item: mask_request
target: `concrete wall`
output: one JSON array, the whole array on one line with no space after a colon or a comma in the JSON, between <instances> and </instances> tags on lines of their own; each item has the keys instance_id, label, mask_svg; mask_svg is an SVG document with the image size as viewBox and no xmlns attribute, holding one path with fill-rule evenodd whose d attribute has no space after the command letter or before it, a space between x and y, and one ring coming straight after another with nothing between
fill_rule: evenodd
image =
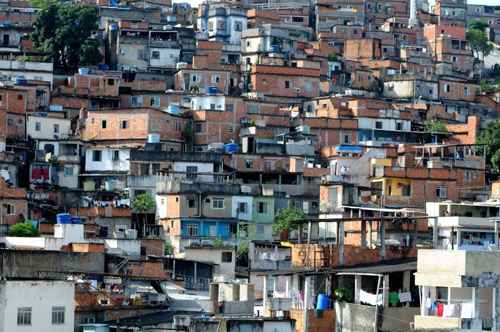
<instances>
[{"instance_id":1,"label":"concrete wall","mask_svg":"<svg viewBox=\"0 0 500 332\"><path fill-rule=\"evenodd\" d=\"M179 61L180 49L160 48L150 47L150 66L155 67L175 68L176 63ZM153 59L153 52L159 52L159 59Z\"/></svg>"},{"instance_id":2,"label":"concrete wall","mask_svg":"<svg viewBox=\"0 0 500 332\"><path fill-rule=\"evenodd\" d=\"M53 251L5 250L0 250L0 275L5 277L14 278L37 278L44 277L65 278L68 271L76 271L86 273L104 273L104 254L92 253L69 253Z\"/></svg>"},{"instance_id":3,"label":"concrete wall","mask_svg":"<svg viewBox=\"0 0 500 332\"><path fill-rule=\"evenodd\" d=\"M248 221L252 220L252 196L233 196L232 199L232 211L231 215L233 218L237 218L240 220L244 220ZM245 212L239 211L238 210L240 203L244 203L246 204L246 208Z\"/></svg>"},{"instance_id":4,"label":"concrete wall","mask_svg":"<svg viewBox=\"0 0 500 332\"><path fill-rule=\"evenodd\" d=\"M335 330L337 331L346 332L373 331L376 319L376 307L374 306L361 305L357 304L336 302L335 305L336 319Z\"/></svg>"},{"instance_id":5,"label":"concrete wall","mask_svg":"<svg viewBox=\"0 0 500 332\"><path fill-rule=\"evenodd\" d=\"M0 303L0 331L64 332L69 332L74 330L74 285L72 281L5 281L0 284L0 292L2 300ZM31 325L17 326L17 315L19 307L26 307L31 308ZM64 324L52 324L52 311L54 306L64 307Z\"/></svg>"},{"instance_id":6,"label":"concrete wall","mask_svg":"<svg viewBox=\"0 0 500 332\"><path fill-rule=\"evenodd\" d=\"M228 249L206 248L190 248L185 250L184 258L190 260L196 260L214 263L217 264L214 269L214 277L221 276L225 276L226 278L233 279L235 276L235 271L236 261L235 254L234 250ZM222 252L232 252L232 262L222 263Z\"/></svg>"}]
</instances>

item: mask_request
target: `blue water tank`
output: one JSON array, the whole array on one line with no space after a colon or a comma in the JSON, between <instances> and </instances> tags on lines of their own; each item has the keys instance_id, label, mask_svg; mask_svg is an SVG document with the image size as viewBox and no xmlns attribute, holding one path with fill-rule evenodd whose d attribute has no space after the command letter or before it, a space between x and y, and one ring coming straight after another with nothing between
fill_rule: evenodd
<instances>
[{"instance_id":1,"label":"blue water tank","mask_svg":"<svg viewBox=\"0 0 500 332\"><path fill-rule=\"evenodd\" d=\"M325 310L330 308L330 301L329 297L325 294L320 293L319 295L318 293L316 309L319 310Z\"/></svg>"},{"instance_id":2,"label":"blue water tank","mask_svg":"<svg viewBox=\"0 0 500 332\"><path fill-rule=\"evenodd\" d=\"M235 143L229 143L224 145L224 152L230 154L231 154L239 152L239 145Z\"/></svg>"},{"instance_id":3,"label":"blue water tank","mask_svg":"<svg viewBox=\"0 0 500 332\"><path fill-rule=\"evenodd\" d=\"M89 68L83 67L79 68L78 71L79 75L88 75L89 73Z\"/></svg>"},{"instance_id":4,"label":"blue water tank","mask_svg":"<svg viewBox=\"0 0 500 332\"><path fill-rule=\"evenodd\" d=\"M20 75L19 75L15 77L15 83L16 85L25 86L27 85L27 80L24 76Z\"/></svg>"},{"instance_id":5,"label":"blue water tank","mask_svg":"<svg viewBox=\"0 0 500 332\"><path fill-rule=\"evenodd\" d=\"M71 224L71 215L67 213L59 213L61 214L57 214L56 219L58 224Z\"/></svg>"},{"instance_id":6,"label":"blue water tank","mask_svg":"<svg viewBox=\"0 0 500 332\"><path fill-rule=\"evenodd\" d=\"M216 94L220 93L220 91L217 87L213 86L208 86L206 89L206 93L209 94Z\"/></svg>"},{"instance_id":7,"label":"blue water tank","mask_svg":"<svg viewBox=\"0 0 500 332\"><path fill-rule=\"evenodd\" d=\"M71 224L83 224L83 222L82 218L75 216L71 216Z\"/></svg>"},{"instance_id":8,"label":"blue water tank","mask_svg":"<svg viewBox=\"0 0 500 332\"><path fill-rule=\"evenodd\" d=\"M175 115L179 115L181 114L181 110L179 106L180 105L171 104L167 107L166 111L167 113Z\"/></svg>"}]
</instances>

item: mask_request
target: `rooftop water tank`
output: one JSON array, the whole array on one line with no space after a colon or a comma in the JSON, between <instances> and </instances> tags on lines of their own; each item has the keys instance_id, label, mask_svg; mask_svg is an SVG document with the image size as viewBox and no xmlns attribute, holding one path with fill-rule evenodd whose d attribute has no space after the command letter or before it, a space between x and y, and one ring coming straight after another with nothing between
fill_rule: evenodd
<instances>
[{"instance_id":1,"label":"rooftop water tank","mask_svg":"<svg viewBox=\"0 0 500 332\"><path fill-rule=\"evenodd\" d=\"M20 75L19 75L15 77L15 84L18 85L23 86L27 85L27 80L24 76Z\"/></svg>"},{"instance_id":2,"label":"rooftop water tank","mask_svg":"<svg viewBox=\"0 0 500 332\"><path fill-rule=\"evenodd\" d=\"M88 75L89 73L89 68L83 67L79 68L78 71L79 75Z\"/></svg>"},{"instance_id":3,"label":"rooftop water tank","mask_svg":"<svg viewBox=\"0 0 500 332\"><path fill-rule=\"evenodd\" d=\"M239 150L239 145L235 143L229 143L224 145L224 152L229 154L233 154L238 152Z\"/></svg>"},{"instance_id":4,"label":"rooftop water tank","mask_svg":"<svg viewBox=\"0 0 500 332\"><path fill-rule=\"evenodd\" d=\"M153 134L148 134L148 137L147 142L150 143L159 143L160 141L160 135L157 133L151 133Z\"/></svg>"}]
</instances>

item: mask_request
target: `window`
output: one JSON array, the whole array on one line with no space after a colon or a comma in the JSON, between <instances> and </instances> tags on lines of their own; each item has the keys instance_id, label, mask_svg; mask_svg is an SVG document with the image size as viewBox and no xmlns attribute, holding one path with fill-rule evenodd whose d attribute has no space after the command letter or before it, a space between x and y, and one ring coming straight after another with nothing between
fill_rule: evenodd
<instances>
[{"instance_id":1,"label":"window","mask_svg":"<svg viewBox=\"0 0 500 332\"><path fill-rule=\"evenodd\" d=\"M208 23L208 29L211 33L213 30L213 22L212 21Z\"/></svg>"},{"instance_id":2,"label":"window","mask_svg":"<svg viewBox=\"0 0 500 332\"><path fill-rule=\"evenodd\" d=\"M132 96L131 99L131 103L132 107L138 107L142 106L142 97L140 96Z\"/></svg>"},{"instance_id":3,"label":"window","mask_svg":"<svg viewBox=\"0 0 500 332\"><path fill-rule=\"evenodd\" d=\"M212 208L215 209L224 209L224 198L213 198L212 203Z\"/></svg>"},{"instance_id":4,"label":"window","mask_svg":"<svg viewBox=\"0 0 500 332\"><path fill-rule=\"evenodd\" d=\"M350 135L344 134L343 137L343 144L350 144L351 140L350 139Z\"/></svg>"},{"instance_id":5,"label":"window","mask_svg":"<svg viewBox=\"0 0 500 332\"><path fill-rule=\"evenodd\" d=\"M253 168L253 161L251 160L245 160L245 168L249 169Z\"/></svg>"},{"instance_id":6,"label":"window","mask_svg":"<svg viewBox=\"0 0 500 332\"><path fill-rule=\"evenodd\" d=\"M383 129L383 125L382 121L376 121L375 124L375 128L378 129Z\"/></svg>"},{"instance_id":7,"label":"window","mask_svg":"<svg viewBox=\"0 0 500 332\"><path fill-rule=\"evenodd\" d=\"M187 227L187 234L190 236L198 236L198 224L188 224Z\"/></svg>"},{"instance_id":8,"label":"window","mask_svg":"<svg viewBox=\"0 0 500 332\"><path fill-rule=\"evenodd\" d=\"M458 60L456 56L452 56L451 60L452 60L453 63L456 63Z\"/></svg>"},{"instance_id":9,"label":"window","mask_svg":"<svg viewBox=\"0 0 500 332\"><path fill-rule=\"evenodd\" d=\"M120 157L119 159L119 150L113 150L112 153L112 160L115 161L119 161Z\"/></svg>"},{"instance_id":10,"label":"window","mask_svg":"<svg viewBox=\"0 0 500 332\"><path fill-rule=\"evenodd\" d=\"M150 102L150 106L155 107L160 107L160 97L158 96L152 96Z\"/></svg>"},{"instance_id":11,"label":"window","mask_svg":"<svg viewBox=\"0 0 500 332\"><path fill-rule=\"evenodd\" d=\"M59 124L55 124L54 123L53 128L54 133L59 133Z\"/></svg>"},{"instance_id":12,"label":"window","mask_svg":"<svg viewBox=\"0 0 500 332\"><path fill-rule=\"evenodd\" d=\"M186 169L187 176L186 174L187 179L193 180L196 179L198 170L198 167L196 166L187 166Z\"/></svg>"},{"instance_id":13,"label":"window","mask_svg":"<svg viewBox=\"0 0 500 332\"><path fill-rule=\"evenodd\" d=\"M236 32L242 31L242 23L240 22L235 22L234 31L238 31Z\"/></svg>"},{"instance_id":14,"label":"window","mask_svg":"<svg viewBox=\"0 0 500 332\"><path fill-rule=\"evenodd\" d=\"M258 213L262 214L267 213L267 206L266 202L258 202Z\"/></svg>"},{"instance_id":15,"label":"window","mask_svg":"<svg viewBox=\"0 0 500 332\"><path fill-rule=\"evenodd\" d=\"M290 81L286 80L285 83L285 88L289 89L290 87Z\"/></svg>"},{"instance_id":16,"label":"window","mask_svg":"<svg viewBox=\"0 0 500 332\"><path fill-rule=\"evenodd\" d=\"M247 211L247 203L245 202L238 202L238 207L237 212L240 213L246 213Z\"/></svg>"},{"instance_id":17,"label":"window","mask_svg":"<svg viewBox=\"0 0 500 332\"><path fill-rule=\"evenodd\" d=\"M18 100L23 100L23 95L19 94L17 97Z\"/></svg>"},{"instance_id":18,"label":"window","mask_svg":"<svg viewBox=\"0 0 500 332\"><path fill-rule=\"evenodd\" d=\"M111 86L113 86L115 82L114 79L110 78L107 80L107 84Z\"/></svg>"},{"instance_id":19,"label":"window","mask_svg":"<svg viewBox=\"0 0 500 332\"><path fill-rule=\"evenodd\" d=\"M464 88L464 96L469 96L469 89L466 85Z\"/></svg>"},{"instance_id":20,"label":"window","mask_svg":"<svg viewBox=\"0 0 500 332\"><path fill-rule=\"evenodd\" d=\"M152 51L152 53L151 58L154 59L160 59L160 52L158 51Z\"/></svg>"},{"instance_id":21,"label":"window","mask_svg":"<svg viewBox=\"0 0 500 332\"><path fill-rule=\"evenodd\" d=\"M197 76L196 75L192 75L192 82L197 82Z\"/></svg>"},{"instance_id":22,"label":"window","mask_svg":"<svg viewBox=\"0 0 500 332\"><path fill-rule=\"evenodd\" d=\"M212 83L215 84L220 82L220 76L218 75L212 75L211 80Z\"/></svg>"},{"instance_id":23,"label":"window","mask_svg":"<svg viewBox=\"0 0 500 332\"><path fill-rule=\"evenodd\" d=\"M190 198L189 200L188 198L188 208L195 208L195 200L194 198Z\"/></svg>"},{"instance_id":24,"label":"window","mask_svg":"<svg viewBox=\"0 0 500 332\"><path fill-rule=\"evenodd\" d=\"M401 122L396 122L396 130L403 130L403 123Z\"/></svg>"},{"instance_id":25,"label":"window","mask_svg":"<svg viewBox=\"0 0 500 332\"><path fill-rule=\"evenodd\" d=\"M64 176L67 177L75 175L73 173L73 168L71 167L64 167Z\"/></svg>"},{"instance_id":26,"label":"window","mask_svg":"<svg viewBox=\"0 0 500 332\"><path fill-rule=\"evenodd\" d=\"M304 22L304 18L302 17L292 17L292 22L296 23L300 23Z\"/></svg>"},{"instance_id":27,"label":"window","mask_svg":"<svg viewBox=\"0 0 500 332\"><path fill-rule=\"evenodd\" d=\"M126 120L122 120L120 124L120 128L123 129L127 129L128 127L128 121Z\"/></svg>"},{"instance_id":28,"label":"window","mask_svg":"<svg viewBox=\"0 0 500 332\"><path fill-rule=\"evenodd\" d=\"M234 110L234 104L227 104L226 107L226 111L231 112L235 111Z\"/></svg>"},{"instance_id":29,"label":"window","mask_svg":"<svg viewBox=\"0 0 500 332\"><path fill-rule=\"evenodd\" d=\"M232 261L232 252L222 252L221 255L221 262L224 263L231 263Z\"/></svg>"},{"instance_id":30,"label":"window","mask_svg":"<svg viewBox=\"0 0 500 332\"><path fill-rule=\"evenodd\" d=\"M96 162L100 162L102 159L102 151L98 150L94 150L93 152L92 150L92 161Z\"/></svg>"},{"instance_id":31,"label":"window","mask_svg":"<svg viewBox=\"0 0 500 332\"><path fill-rule=\"evenodd\" d=\"M436 187L436 196L437 198L446 199L447 197L447 187L441 185Z\"/></svg>"},{"instance_id":32,"label":"window","mask_svg":"<svg viewBox=\"0 0 500 332\"><path fill-rule=\"evenodd\" d=\"M41 131L41 124L40 122L36 122L35 125L35 131Z\"/></svg>"},{"instance_id":33,"label":"window","mask_svg":"<svg viewBox=\"0 0 500 332\"><path fill-rule=\"evenodd\" d=\"M13 215L17 212L15 212L15 206L13 204L9 204L7 203L3 205L3 211L8 215Z\"/></svg>"},{"instance_id":34,"label":"window","mask_svg":"<svg viewBox=\"0 0 500 332\"><path fill-rule=\"evenodd\" d=\"M451 89L449 84L445 84L444 86L444 90L447 94L448 93L452 90Z\"/></svg>"},{"instance_id":35,"label":"window","mask_svg":"<svg viewBox=\"0 0 500 332\"><path fill-rule=\"evenodd\" d=\"M102 120L101 123L101 127L102 129L106 129L107 127L107 121L106 120Z\"/></svg>"},{"instance_id":36,"label":"window","mask_svg":"<svg viewBox=\"0 0 500 332\"><path fill-rule=\"evenodd\" d=\"M31 325L31 311L32 311L31 307L20 307L22 308L18 308L17 317L17 325Z\"/></svg>"},{"instance_id":37,"label":"window","mask_svg":"<svg viewBox=\"0 0 500 332\"><path fill-rule=\"evenodd\" d=\"M210 106L210 110L215 110L216 108L216 104L215 103L211 103Z\"/></svg>"},{"instance_id":38,"label":"window","mask_svg":"<svg viewBox=\"0 0 500 332\"><path fill-rule=\"evenodd\" d=\"M55 325L60 325L64 324L65 318L65 307L61 306L55 306L53 307L52 308L52 324Z\"/></svg>"},{"instance_id":39,"label":"window","mask_svg":"<svg viewBox=\"0 0 500 332\"><path fill-rule=\"evenodd\" d=\"M203 127L203 123L195 123L195 133L202 133L204 128Z\"/></svg>"}]
</instances>

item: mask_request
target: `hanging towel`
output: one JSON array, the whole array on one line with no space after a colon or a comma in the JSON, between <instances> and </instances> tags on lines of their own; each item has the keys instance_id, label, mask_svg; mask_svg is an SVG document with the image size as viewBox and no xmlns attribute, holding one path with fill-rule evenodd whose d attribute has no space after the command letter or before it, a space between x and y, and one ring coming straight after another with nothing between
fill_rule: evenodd
<instances>
[{"instance_id":1,"label":"hanging towel","mask_svg":"<svg viewBox=\"0 0 500 332\"><path fill-rule=\"evenodd\" d=\"M442 303L438 303L437 306L437 316L439 317L443 317L443 315L444 305Z\"/></svg>"},{"instance_id":2,"label":"hanging towel","mask_svg":"<svg viewBox=\"0 0 500 332\"><path fill-rule=\"evenodd\" d=\"M395 306L399 301L399 294L396 292L389 292L389 303L391 306Z\"/></svg>"},{"instance_id":3,"label":"hanging towel","mask_svg":"<svg viewBox=\"0 0 500 332\"><path fill-rule=\"evenodd\" d=\"M459 305L457 304L445 304L443 307L443 312L442 316L445 317L458 317L460 316L459 311Z\"/></svg>"},{"instance_id":4,"label":"hanging towel","mask_svg":"<svg viewBox=\"0 0 500 332\"><path fill-rule=\"evenodd\" d=\"M427 309L431 309L433 303L432 302L431 298L429 297L426 298L425 306Z\"/></svg>"},{"instance_id":5,"label":"hanging towel","mask_svg":"<svg viewBox=\"0 0 500 332\"><path fill-rule=\"evenodd\" d=\"M463 318L469 319L473 318L473 304L469 302L465 302L467 303L462 303L461 306L460 317Z\"/></svg>"},{"instance_id":6,"label":"hanging towel","mask_svg":"<svg viewBox=\"0 0 500 332\"><path fill-rule=\"evenodd\" d=\"M399 293L399 301L403 303L407 302L411 302L412 301L412 297L410 292L401 292L403 293ZM431 299L429 298L428 298L429 300Z\"/></svg>"}]
</instances>

